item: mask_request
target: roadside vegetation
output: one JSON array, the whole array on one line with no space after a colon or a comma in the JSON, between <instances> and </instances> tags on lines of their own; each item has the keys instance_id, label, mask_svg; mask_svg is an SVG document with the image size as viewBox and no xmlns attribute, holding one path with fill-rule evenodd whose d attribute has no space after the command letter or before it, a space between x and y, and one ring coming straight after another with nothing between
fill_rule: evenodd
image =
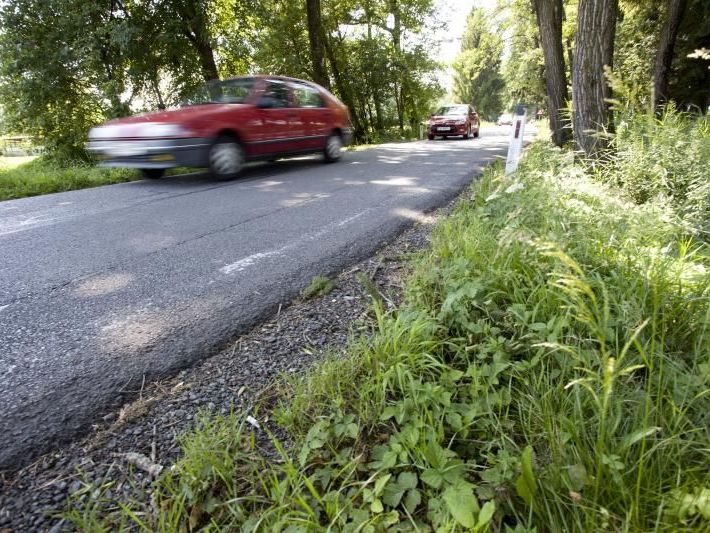
<instances>
[{"instance_id":1,"label":"roadside vegetation","mask_svg":"<svg viewBox=\"0 0 710 533\"><path fill-rule=\"evenodd\" d=\"M110 169L97 167L88 163L73 162L69 165L54 161L50 158L42 157L14 166L14 157L0 159L0 201L98 186L136 180L140 178L139 172L131 169Z\"/></svg>"},{"instance_id":2,"label":"roadside vegetation","mask_svg":"<svg viewBox=\"0 0 710 533\"><path fill-rule=\"evenodd\" d=\"M156 481L151 511L140 503L119 506L101 494L65 515L82 529L136 525L145 530L240 529L244 531L450 531L454 530L493 531L699 531L710 526L710 275L708 189L710 134L708 121L670 113L660 120L652 116L627 121L614 140L616 155L591 168L575 160L573 153L539 140L529 150L517 174L506 178L499 168L489 169L434 233L431 248L415 260L402 306L388 312L373 298L371 332L351 341L348 356L327 359L303 377L286 380L288 393L275 409L268 405L223 417L205 414L196 430L182 438L183 457ZM275 420L284 439L268 433Z\"/></svg>"}]
</instances>

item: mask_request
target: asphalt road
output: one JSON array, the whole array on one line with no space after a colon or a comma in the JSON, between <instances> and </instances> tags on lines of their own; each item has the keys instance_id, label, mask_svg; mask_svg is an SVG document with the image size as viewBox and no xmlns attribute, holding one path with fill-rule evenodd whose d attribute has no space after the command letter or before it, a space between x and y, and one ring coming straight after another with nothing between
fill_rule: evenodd
<instances>
[{"instance_id":1,"label":"asphalt road","mask_svg":"<svg viewBox=\"0 0 710 533\"><path fill-rule=\"evenodd\" d=\"M315 276L333 273L367 256L422 214L450 200L490 161L505 154L508 128L489 128L478 139L391 144L346 154L341 162L325 166L317 156L249 167L241 179L224 183L199 174L109 186L0 203L0 469L13 469L80 434L102 415L135 397L144 382L167 376L211 354L292 299Z\"/></svg>"}]
</instances>

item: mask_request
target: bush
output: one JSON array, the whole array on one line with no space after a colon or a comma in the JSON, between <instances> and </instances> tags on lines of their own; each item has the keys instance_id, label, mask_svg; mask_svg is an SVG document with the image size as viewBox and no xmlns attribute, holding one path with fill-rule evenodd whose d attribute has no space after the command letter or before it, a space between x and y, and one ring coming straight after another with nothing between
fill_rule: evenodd
<instances>
[{"instance_id":1,"label":"bush","mask_svg":"<svg viewBox=\"0 0 710 533\"><path fill-rule=\"evenodd\" d=\"M669 105L660 118L652 114L633 114L619 122L613 145L615 152L612 162L600 171L601 178L622 188L639 204L652 200L669 202L675 213L684 224L689 232L707 241L710 235L710 118L678 113Z\"/></svg>"}]
</instances>

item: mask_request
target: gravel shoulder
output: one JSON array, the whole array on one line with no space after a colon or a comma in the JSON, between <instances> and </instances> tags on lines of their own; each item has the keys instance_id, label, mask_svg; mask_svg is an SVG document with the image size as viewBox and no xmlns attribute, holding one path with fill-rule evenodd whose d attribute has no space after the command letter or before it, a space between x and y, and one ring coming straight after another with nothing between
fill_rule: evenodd
<instances>
[{"instance_id":1,"label":"gravel shoulder","mask_svg":"<svg viewBox=\"0 0 710 533\"><path fill-rule=\"evenodd\" d=\"M201 412L228 413L231 409L250 410L261 395L279 395L284 375L303 372L327 353L343 353L349 336L367 328L366 319L370 296L361 280L364 273L393 306L399 301L408 267L407 258L425 248L435 221L452 208L456 200L431 214L422 214L419 221L368 259L344 271L335 280L338 286L327 295L306 301L296 301L238 339L225 350L171 379L147 385L136 391L138 400L106 416L101 424L95 425L87 437L59 451L44 456L19 472L0 474L0 531L69 531L71 526L57 516L66 506L67 498L73 494L80 502L93 485L110 486L104 496L113 500L145 499L149 497L151 475L132 465L130 454L140 454L157 464L169 466L180 455L178 436L193 428Z\"/></svg>"}]
</instances>

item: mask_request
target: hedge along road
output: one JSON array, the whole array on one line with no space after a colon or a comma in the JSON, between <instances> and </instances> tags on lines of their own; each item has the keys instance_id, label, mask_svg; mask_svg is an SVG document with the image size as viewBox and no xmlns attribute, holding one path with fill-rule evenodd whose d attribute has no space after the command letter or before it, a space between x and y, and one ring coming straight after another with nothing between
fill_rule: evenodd
<instances>
[{"instance_id":1,"label":"hedge along road","mask_svg":"<svg viewBox=\"0 0 710 533\"><path fill-rule=\"evenodd\" d=\"M219 183L202 174L122 184L0 203L0 406L0 469L15 469L86 430L96 419L136 397L142 383L170 375L217 350L289 301L316 275L331 274L369 255L421 215L453 198L487 164L506 153L508 128L488 128L479 139L389 144L345 155L340 163L326 166L314 157L249 167L240 180Z\"/></svg>"}]
</instances>

